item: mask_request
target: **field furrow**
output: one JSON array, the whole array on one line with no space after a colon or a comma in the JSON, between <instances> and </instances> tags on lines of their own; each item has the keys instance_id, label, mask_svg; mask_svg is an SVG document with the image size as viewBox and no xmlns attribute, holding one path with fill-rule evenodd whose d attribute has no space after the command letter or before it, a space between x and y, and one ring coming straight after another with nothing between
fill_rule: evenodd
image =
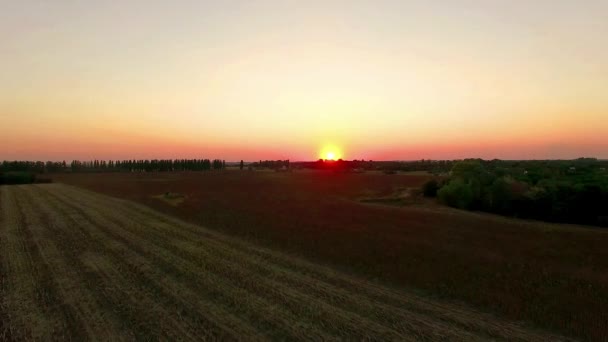
<instances>
[{"instance_id":1,"label":"field furrow","mask_svg":"<svg viewBox=\"0 0 608 342\"><path fill-rule=\"evenodd\" d=\"M7 265L4 264L7 262L7 257L5 254L9 247L7 243L6 232L8 228L8 224L7 217L4 213L8 211L8 208L5 209L6 202L5 197L6 188L0 187L0 340L12 340L11 329L11 323L6 301L7 301L7 290L8 282Z\"/></svg>"},{"instance_id":2,"label":"field furrow","mask_svg":"<svg viewBox=\"0 0 608 342\"><path fill-rule=\"evenodd\" d=\"M17 187L6 187L2 190L3 240L3 246L2 250L6 283L6 290L3 300L8 316L10 336L15 339L56 339L66 337L66 314L59 309L60 304L52 278L52 270L48 268L40 254L38 243L47 243L42 241L36 241L31 230L41 228L29 226L31 218L26 217L27 207L17 195Z\"/></svg>"},{"instance_id":3,"label":"field furrow","mask_svg":"<svg viewBox=\"0 0 608 342\"><path fill-rule=\"evenodd\" d=\"M62 216L60 212L49 209L46 199L38 196L34 191L27 191L21 188L19 192L19 198L24 200L26 215L31 221L30 226L39 227L39 240L44 241L43 256L49 268L53 270L55 285L62 298L62 306L68 308L74 318L79 320L80 327L86 331L75 332L76 325L70 324L73 339L82 339L86 336L91 336L100 340L125 340L129 337L127 333L119 327L119 318L112 315L112 311L103 311L104 299L95 295L101 293L92 286L93 279L89 278L78 263L80 255L87 251L83 249L86 244L87 240L80 240L76 243L69 243L70 239L78 234L74 229L75 225L70 225L69 231L61 231L60 227L65 226L66 216Z\"/></svg>"},{"instance_id":4,"label":"field furrow","mask_svg":"<svg viewBox=\"0 0 608 342\"><path fill-rule=\"evenodd\" d=\"M173 218L139 205L60 184L0 187L0 272L1 276L0 331L2 339L143 340L233 340L246 338L250 340L284 339L309 340L377 339L386 340L556 340L560 338L460 306L428 299L414 294L389 288L337 272L332 269L256 246Z\"/></svg>"},{"instance_id":5,"label":"field furrow","mask_svg":"<svg viewBox=\"0 0 608 342\"><path fill-rule=\"evenodd\" d=\"M105 300L115 307L126 327L132 329L136 337L143 339L151 339L162 336L171 340L178 339L182 340L187 336L208 337L214 339L230 337L230 333L254 333L254 330L236 331L232 327L213 319L215 311L213 307L206 305L194 308L190 307L201 298L192 298L176 300L175 296L183 293L182 289L172 287L172 283L166 281L166 275L161 273L162 269L149 268L148 261L134 255L130 247L123 244L118 240L110 238L101 231L89 219L70 206L56 200L47 194L36 192L49 206L42 205L43 209L58 213L67 221L60 226L63 231L59 231L72 246L81 246L83 252L78 259L83 269L95 273L99 293L106 293ZM79 235L74 227L80 227L80 239L72 236ZM243 324L231 324L240 328Z\"/></svg>"}]
</instances>

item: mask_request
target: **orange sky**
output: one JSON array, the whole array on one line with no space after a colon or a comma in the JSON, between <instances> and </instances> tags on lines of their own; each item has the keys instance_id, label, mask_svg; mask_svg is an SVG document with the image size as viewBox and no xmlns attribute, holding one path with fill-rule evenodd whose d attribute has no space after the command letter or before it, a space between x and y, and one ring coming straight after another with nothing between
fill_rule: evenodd
<instances>
[{"instance_id":1,"label":"orange sky","mask_svg":"<svg viewBox=\"0 0 608 342\"><path fill-rule=\"evenodd\" d=\"M345 159L440 159L474 157L511 159L596 157L608 159L608 20L607 1L494 1L466 0L437 4L421 1L238 1L215 3L199 1L142 1L93 3L17 1L8 4L0 14L0 159L17 159L220 158L228 160L288 159L312 161L331 146Z\"/></svg>"}]
</instances>

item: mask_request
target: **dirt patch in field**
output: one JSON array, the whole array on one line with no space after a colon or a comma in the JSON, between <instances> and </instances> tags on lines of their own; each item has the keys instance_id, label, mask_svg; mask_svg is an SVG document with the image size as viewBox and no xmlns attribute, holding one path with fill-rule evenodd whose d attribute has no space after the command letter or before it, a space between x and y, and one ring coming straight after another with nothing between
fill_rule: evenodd
<instances>
[{"instance_id":1,"label":"dirt patch in field","mask_svg":"<svg viewBox=\"0 0 608 342\"><path fill-rule=\"evenodd\" d=\"M423 200L420 189L418 188L398 188L391 194L387 196L367 196L359 198L359 201L363 203L378 204L382 204L396 206L401 206L417 204L419 205L428 202Z\"/></svg>"},{"instance_id":2,"label":"dirt patch in field","mask_svg":"<svg viewBox=\"0 0 608 342\"><path fill-rule=\"evenodd\" d=\"M167 192L164 193L159 195L152 196L153 198L158 199L171 206L176 207L180 205L186 201L187 197L187 196L179 193Z\"/></svg>"}]
</instances>

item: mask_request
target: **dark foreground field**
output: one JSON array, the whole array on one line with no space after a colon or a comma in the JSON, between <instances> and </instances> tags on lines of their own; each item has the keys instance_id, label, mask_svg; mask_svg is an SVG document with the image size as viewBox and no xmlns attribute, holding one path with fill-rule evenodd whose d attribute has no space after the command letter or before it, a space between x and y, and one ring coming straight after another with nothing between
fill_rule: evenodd
<instances>
[{"instance_id":1,"label":"dark foreground field","mask_svg":"<svg viewBox=\"0 0 608 342\"><path fill-rule=\"evenodd\" d=\"M559 340L559 336L552 336L460 306L421 297L409 292L394 290L314 264L262 248L167 216L140 205L64 185L0 186L0 304L0 340L11 340L159 340L244 339L248 340L289 339L334 340L338 339L419 340Z\"/></svg>"},{"instance_id":2,"label":"dark foreground field","mask_svg":"<svg viewBox=\"0 0 608 342\"><path fill-rule=\"evenodd\" d=\"M82 174L66 175L56 180L139 202L161 211L216 230L259 242L267 246L312 260L389 285L421 290L424 294L459 301L528 324L588 340L608 341L608 231L598 229L524 221L453 210L429 204L410 205L402 207L360 203L360 199L390 196L407 188L420 186L428 177L423 175L345 174L321 172L274 173L270 172L227 171L222 173L144 174ZM167 192L178 195L177 199L162 197Z\"/></svg>"}]
</instances>

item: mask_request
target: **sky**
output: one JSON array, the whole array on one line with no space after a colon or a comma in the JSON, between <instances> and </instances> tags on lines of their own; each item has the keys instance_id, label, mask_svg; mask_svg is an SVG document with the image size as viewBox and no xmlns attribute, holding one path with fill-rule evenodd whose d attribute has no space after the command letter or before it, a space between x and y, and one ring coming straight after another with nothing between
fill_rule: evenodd
<instances>
[{"instance_id":1,"label":"sky","mask_svg":"<svg viewBox=\"0 0 608 342\"><path fill-rule=\"evenodd\" d=\"M547 159L587 157L608 158L608 1L511 0L391 1L313 1L166 1L146 0L116 1L0 1L0 160L26 159L45 160L155 158L219 158L227 160L291 159L312 161L330 152L345 159L395 160L480 158L521 159Z\"/></svg>"}]
</instances>

